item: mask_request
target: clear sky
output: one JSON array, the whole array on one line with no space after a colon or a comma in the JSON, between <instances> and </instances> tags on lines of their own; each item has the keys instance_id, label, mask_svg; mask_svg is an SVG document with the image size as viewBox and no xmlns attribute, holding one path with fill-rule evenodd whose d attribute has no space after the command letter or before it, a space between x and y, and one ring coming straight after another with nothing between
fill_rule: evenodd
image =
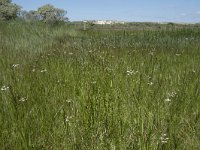
<instances>
[{"instance_id":1,"label":"clear sky","mask_svg":"<svg viewBox=\"0 0 200 150\"><path fill-rule=\"evenodd\" d=\"M67 15L71 21L86 20L110 20L133 21L140 21L163 22L200 22L200 0L97 0L40 0L13 0L13 2L22 6L24 10L35 10L39 7L45 4L51 4L56 7L61 8L67 10L68 14Z\"/></svg>"}]
</instances>

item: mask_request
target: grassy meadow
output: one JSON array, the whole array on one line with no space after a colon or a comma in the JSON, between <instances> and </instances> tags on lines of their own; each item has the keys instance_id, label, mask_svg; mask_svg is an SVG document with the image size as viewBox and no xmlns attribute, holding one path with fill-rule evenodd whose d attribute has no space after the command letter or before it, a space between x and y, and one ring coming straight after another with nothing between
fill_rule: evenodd
<instances>
[{"instance_id":1,"label":"grassy meadow","mask_svg":"<svg viewBox=\"0 0 200 150\"><path fill-rule=\"evenodd\" d=\"M7 150L15 149L58 150L126 150L173 150L177 149L192 150L198 150L200 146L200 49L200 28L166 28L155 30L85 30L76 30L70 25L49 26L38 23L8 22L1 22L0 27L0 130L0 148Z\"/></svg>"}]
</instances>

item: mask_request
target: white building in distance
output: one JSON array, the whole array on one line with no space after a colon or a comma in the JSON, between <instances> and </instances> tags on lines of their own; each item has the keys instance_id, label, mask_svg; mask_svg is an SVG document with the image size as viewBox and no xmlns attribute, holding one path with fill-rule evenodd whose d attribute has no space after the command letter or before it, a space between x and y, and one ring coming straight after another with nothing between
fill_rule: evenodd
<instances>
[{"instance_id":1,"label":"white building in distance","mask_svg":"<svg viewBox=\"0 0 200 150\"><path fill-rule=\"evenodd\" d=\"M89 22L95 24L102 25L106 25L119 24L125 24L125 22L121 21L105 20L90 20L86 21L86 20L82 22Z\"/></svg>"}]
</instances>

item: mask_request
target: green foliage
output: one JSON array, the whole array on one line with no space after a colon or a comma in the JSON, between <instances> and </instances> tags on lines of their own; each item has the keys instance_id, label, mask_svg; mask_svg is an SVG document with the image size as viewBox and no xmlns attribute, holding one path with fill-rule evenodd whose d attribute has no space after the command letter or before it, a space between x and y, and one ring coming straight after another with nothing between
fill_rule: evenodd
<instances>
[{"instance_id":1,"label":"green foliage","mask_svg":"<svg viewBox=\"0 0 200 150\"><path fill-rule=\"evenodd\" d=\"M88 26L91 28L92 28L96 25L92 22L87 22Z\"/></svg>"},{"instance_id":2,"label":"green foliage","mask_svg":"<svg viewBox=\"0 0 200 150\"><path fill-rule=\"evenodd\" d=\"M19 6L15 4L11 3L11 0L0 0L0 20L8 20L15 19L19 13L20 11L20 6Z\"/></svg>"},{"instance_id":3,"label":"green foliage","mask_svg":"<svg viewBox=\"0 0 200 150\"><path fill-rule=\"evenodd\" d=\"M34 21L39 20L39 17L37 11L32 10L30 11L21 11L20 16L21 18L27 21Z\"/></svg>"},{"instance_id":4,"label":"green foliage","mask_svg":"<svg viewBox=\"0 0 200 150\"><path fill-rule=\"evenodd\" d=\"M198 150L200 146L199 140L200 136L200 67L200 30L195 28L183 29L166 28L162 30L130 30L126 31L100 30L75 31L67 26L49 26L40 22L29 23L19 22L0 22L0 121L0 149L42 149L91 150L110 150L114 149L125 150L183 150Z\"/></svg>"},{"instance_id":5,"label":"green foliage","mask_svg":"<svg viewBox=\"0 0 200 150\"><path fill-rule=\"evenodd\" d=\"M0 5L7 4L7 3L11 3L11 0L0 0Z\"/></svg>"},{"instance_id":6,"label":"green foliage","mask_svg":"<svg viewBox=\"0 0 200 150\"><path fill-rule=\"evenodd\" d=\"M67 21L67 18L65 17L66 13L67 12L62 9L56 8L52 5L46 4L48 5L41 6L43 7L38 8L38 11L37 12L41 20L42 20L46 23L54 23L52 24L62 21Z\"/></svg>"}]
</instances>

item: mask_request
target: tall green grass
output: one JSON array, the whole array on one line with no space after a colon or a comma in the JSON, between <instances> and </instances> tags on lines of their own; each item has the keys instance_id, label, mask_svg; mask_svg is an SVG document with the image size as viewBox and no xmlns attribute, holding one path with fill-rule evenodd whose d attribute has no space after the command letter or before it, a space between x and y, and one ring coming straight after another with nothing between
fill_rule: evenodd
<instances>
[{"instance_id":1,"label":"tall green grass","mask_svg":"<svg viewBox=\"0 0 200 150\"><path fill-rule=\"evenodd\" d=\"M52 27L37 23L9 22L11 23L0 23L0 108L0 148L5 149L98 149L170 149L199 149L200 133L200 92L199 66L200 60L200 31L196 29L177 29L150 31L77 31L67 26Z\"/></svg>"}]
</instances>

